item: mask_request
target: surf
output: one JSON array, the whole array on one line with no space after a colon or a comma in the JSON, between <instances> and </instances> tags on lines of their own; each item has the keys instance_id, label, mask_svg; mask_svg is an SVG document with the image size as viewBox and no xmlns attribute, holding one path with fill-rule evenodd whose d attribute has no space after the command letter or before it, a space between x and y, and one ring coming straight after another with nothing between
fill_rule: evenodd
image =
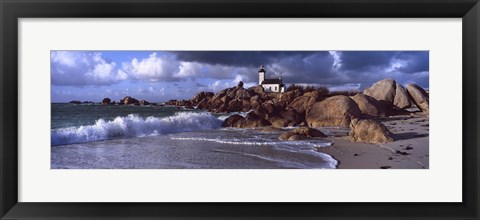
<instances>
[{"instance_id":1,"label":"surf","mask_svg":"<svg viewBox=\"0 0 480 220\"><path fill-rule=\"evenodd\" d=\"M200 131L211 129L221 128L222 120L209 113L181 112L177 112L175 115L161 118L157 117L148 117L144 118L134 114L123 117L117 117L109 121L103 119L99 119L92 125L54 129L51 132L51 145L54 146L106 140L121 138L141 137L146 136L175 133L181 132Z\"/></svg>"}]
</instances>

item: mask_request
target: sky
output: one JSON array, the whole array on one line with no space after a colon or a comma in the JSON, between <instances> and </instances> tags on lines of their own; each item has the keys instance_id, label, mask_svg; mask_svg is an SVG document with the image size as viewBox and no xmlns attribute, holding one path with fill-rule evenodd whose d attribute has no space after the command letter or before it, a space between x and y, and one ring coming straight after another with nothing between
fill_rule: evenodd
<instances>
[{"instance_id":1,"label":"sky","mask_svg":"<svg viewBox=\"0 0 480 220\"><path fill-rule=\"evenodd\" d=\"M240 80L244 83L244 87L254 86L258 84L258 68L264 64L266 71L266 78L276 78L281 77L286 85L294 84L320 86L324 86L332 90L362 90L379 80L391 78L403 85L413 82L428 90L429 85L429 51L424 51L51 51L51 94L52 102L67 102L74 100L99 102L106 97L118 101L127 95L140 100L144 99L153 102L161 102L173 99L189 99L202 90L216 92L228 87L236 86Z\"/></svg>"}]
</instances>

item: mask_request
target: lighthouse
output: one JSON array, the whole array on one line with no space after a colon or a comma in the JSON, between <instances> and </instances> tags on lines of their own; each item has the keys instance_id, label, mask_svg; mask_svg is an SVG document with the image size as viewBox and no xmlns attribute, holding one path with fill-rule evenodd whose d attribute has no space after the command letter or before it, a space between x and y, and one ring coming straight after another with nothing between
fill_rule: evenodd
<instances>
[{"instance_id":1,"label":"lighthouse","mask_svg":"<svg viewBox=\"0 0 480 220\"><path fill-rule=\"evenodd\" d=\"M267 93L268 92L280 92L280 93L285 91L285 85L283 82L281 77L280 77L277 79L267 79L265 78L266 72L265 68L262 64L259 69L258 71L259 77L259 85L261 85Z\"/></svg>"},{"instance_id":2,"label":"lighthouse","mask_svg":"<svg viewBox=\"0 0 480 220\"><path fill-rule=\"evenodd\" d=\"M265 72L266 74L265 67L262 65L261 65L258 72L259 76L259 85L263 84L262 83L265 79Z\"/></svg>"}]
</instances>

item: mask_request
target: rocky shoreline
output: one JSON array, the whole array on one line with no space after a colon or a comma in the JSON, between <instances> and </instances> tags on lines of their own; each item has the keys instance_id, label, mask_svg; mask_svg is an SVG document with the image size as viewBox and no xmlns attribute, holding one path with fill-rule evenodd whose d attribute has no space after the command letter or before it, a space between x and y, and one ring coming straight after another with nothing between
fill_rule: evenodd
<instances>
[{"instance_id":1,"label":"rocky shoreline","mask_svg":"<svg viewBox=\"0 0 480 220\"><path fill-rule=\"evenodd\" d=\"M278 138L294 141L309 138L323 137L316 128L321 127L350 127L350 141L373 144L393 142L397 139L388 128L378 120L382 118L403 115L428 117L429 105L428 93L416 84L408 84L405 88L391 79L385 79L375 83L363 92L330 92L324 88L303 87L291 85L285 93L266 93L261 86L256 86L245 89L242 82L235 87L225 89L217 93L209 92L200 92L189 100L171 100L165 103L166 105L181 106L187 108L194 108L216 113L248 112L245 117L239 114L232 115L223 122L222 127L249 128L269 127L282 128L294 126L299 128Z\"/></svg>"},{"instance_id":2,"label":"rocky shoreline","mask_svg":"<svg viewBox=\"0 0 480 220\"><path fill-rule=\"evenodd\" d=\"M300 127L295 130L284 133L279 139L292 141L313 138L321 138L327 136L315 128L324 127L344 127L350 129L349 138L351 142L361 142L371 144L375 144L392 142L398 139L380 120L384 118L402 115L428 118L429 106L428 92L416 84L411 83L404 87L392 79L384 79L373 84L362 92L356 91L330 92L325 87L304 87L291 84L284 93L277 93L265 92L262 86L256 86L248 88L243 88L243 82L239 82L237 86L225 89L216 93L201 91L189 100L170 100L159 105L173 106L191 109L198 109L214 113L222 113L245 112L245 116L234 114L224 120L221 127L248 128L262 128L279 129L289 127ZM137 106L158 105L144 100L137 100L129 95L117 102L113 101L109 98L105 98L98 104L105 105L132 105ZM90 104L94 102L71 101L72 104Z\"/></svg>"}]
</instances>

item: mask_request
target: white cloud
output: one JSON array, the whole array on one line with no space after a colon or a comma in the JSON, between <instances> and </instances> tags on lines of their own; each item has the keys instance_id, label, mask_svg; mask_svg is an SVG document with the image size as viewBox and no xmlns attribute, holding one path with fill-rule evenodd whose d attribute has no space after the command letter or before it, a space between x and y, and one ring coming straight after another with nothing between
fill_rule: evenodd
<instances>
[{"instance_id":1,"label":"white cloud","mask_svg":"<svg viewBox=\"0 0 480 220\"><path fill-rule=\"evenodd\" d=\"M119 69L116 76L116 80L120 80L119 81L128 79L128 74L123 71L124 70Z\"/></svg>"},{"instance_id":2,"label":"white cloud","mask_svg":"<svg viewBox=\"0 0 480 220\"><path fill-rule=\"evenodd\" d=\"M52 63L56 63L67 66L72 67L76 66L76 57L75 53L73 53L66 51L56 51L51 53L51 61Z\"/></svg>"},{"instance_id":3,"label":"white cloud","mask_svg":"<svg viewBox=\"0 0 480 220\"><path fill-rule=\"evenodd\" d=\"M208 85L208 88L214 91L218 91L227 87L228 87L225 82L223 82L220 80L216 80L216 81Z\"/></svg>"},{"instance_id":4,"label":"white cloud","mask_svg":"<svg viewBox=\"0 0 480 220\"><path fill-rule=\"evenodd\" d=\"M216 92L227 88L237 86L240 81L244 82L243 81L244 76L240 75L236 75L233 79L227 80L217 80L210 84L208 86L209 89ZM243 87L246 88L252 87L257 85L256 81L255 83L244 83Z\"/></svg>"},{"instance_id":5,"label":"white cloud","mask_svg":"<svg viewBox=\"0 0 480 220\"><path fill-rule=\"evenodd\" d=\"M176 81L195 80L199 78L207 78L215 80L226 80L230 81L236 78L235 83L241 80L245 83L250 82L256 82L257 73L255 68L243 67L237 67L225 65L201 63L197 62L177 61L174 56L158 53L151 53L147 58L141 58L135 57L130 60L119 65L115 62L109 60L100 53L77 51L56 51L51 53L51 68L52 84L66 86L94 86L109 85L121 82L129 79L150 82L169 82Z\"/></svg>"},{"instance_id":6,"label":"white cloud","mask_svg":"<svg viewBox=\"0 0 480 220\"><path fill-rule=\"evenodd\" d=\"M125 79L128 77L124 72L118 71L115 62L109 61L104 58L101 53L80 52L74 51L73 52L67 51L55 51L51 53L51 77L53 85L71 85L75 86L92 85L108 85Z\"/></svg>"},{"instance_id":7,"label":"white cloud","mask_svg":"<svg viewBox=\"0 0 480 220\"><path fill-rule=\"evenodd\" d=\"M328 86L328 89L331 91L347 91L360 90L361 84L362 83L349 83L347 84L335 86Z\"/></svg>"},{"instance_id":8,"label":"white cloud","mask_svg":"<svg viewBox=\"0 0 480 220\"><path fill-rule=\"evenodd\" d=\"M174 74L174 77L178 79L184 79L209 78L222 80L225 79L231 79L237 76L242 75L244 80L246 79L245 76L253 74L256 74L256 70L251 68L241 67L236 67L224 65L212 64L201 63L195 62L189 62L183 61L179 63L179 71Z\"/></svg>"},{"instance_id":9,"label":"white cloud","mask_svg":"<svg viewBox=\"0 0 480 220\"><path fill-rule=\"evenodd\" d=\"M194 62L180 62L179 69L179 71L174 74L174 77L179 78L190 78L194 77L198 74L202 72L202 67L205 65Z\"/></svg>"},{"instance_id":10,"label":"white cloud","mask_svg":"<svg viewBox=\"0 0 480 220\"><path fill-rule=\"evenodd\" d=\"M333 70L337 70L342 67L341 53L336 51L329 51L329 54L332 56L333 60L332 68Z\"/></svg>"},{"instance_id":11,"label":"white cloud","mask_svg":"<svg viewBox=\"0 0 480 220\"><path fill-rule=\"evenodd\" d=\"M170 81L173 79L173 75L178 71L179 62L170 57L166 56L160 56L156 53L152 53L148 58L143 59L139 61L137 58L133 58L131 62L123 65L123 69L130 74L131 77L135 79L144 80L152 82L162 81Z\"/></svg>"}]
</instances>

